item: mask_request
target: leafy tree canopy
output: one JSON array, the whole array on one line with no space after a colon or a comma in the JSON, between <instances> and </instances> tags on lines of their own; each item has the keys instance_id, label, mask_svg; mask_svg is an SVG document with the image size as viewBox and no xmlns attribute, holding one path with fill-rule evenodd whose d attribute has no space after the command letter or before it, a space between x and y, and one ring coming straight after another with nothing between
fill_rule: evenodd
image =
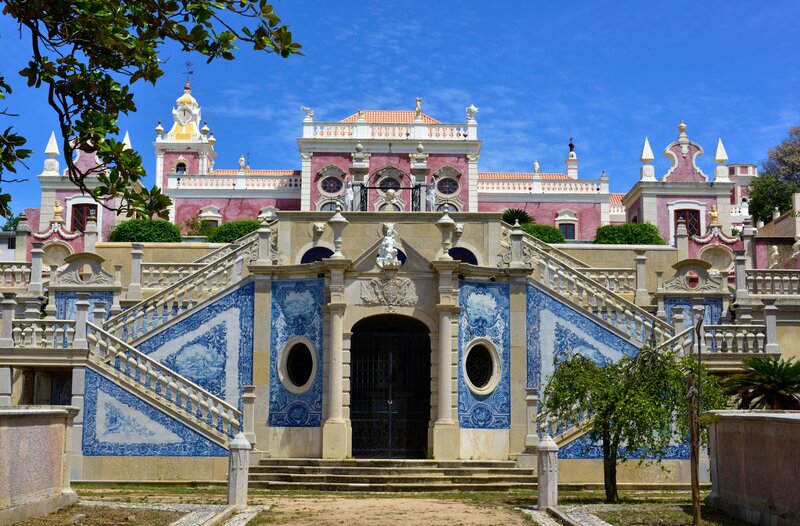
<instances>
[{"instance_id":1,"label":"leafy tree canopy","mask_svg":"<svg viewBox=\"0 0 800 526\"><path fill-rule=\"evenodd\" d=\"M70 181L108 208L107 198L120 198L119 213L149 217L166 217L170 200L155 186L149 189L140 186L145 173L140 155L112 137L119 133L119 115L137 111L131 86L138 81L154 84L164 74L158 52L166 42L176 43L183 51L200 53L210 62L216 59L233 60L237 42L246 42L254 48L286 57L300 53L301 46L293 41L291 33L267 0L220 0L201 2L178 0L77 0L70 2L54 0L4 0L3 13L16 21L24 38L30 38L32 55L27 67L19 72L27 81L28 87L45 88L49 104L58 116L63 152ZM0 183L13 182L5 174L16 172L17 161L31 156L32 151L23 147L27 140L8 127L0 136ZM90 170L79 170L72 161L75 149L96 154L102 165ZM10 194L0 192L0 215L10 216ZM92 191L86 186L88 176L97 176L101 184ZM0 76L0 99L12 90Z\"/></svg>"},{"instance_id":2,"label":"leafy tree canopy","mask_svg":"<svg viewBox=\"0 0 800 526\"><path fill-rule=\"evenodd\" d=\"M761 175L751 181L749 210L755 219L767 222L771 221L774 208L778 207L783 214L792 208L791 193L800 192L800 127L794 127L789 130L787 138L780 144L770 149L766 160L762 162Z\"/></svg>"},{"instance_id":3,"label":"leafy tree canopy","mask_svg":"<svg viewBox=\"0 0 800 526\"><path fill-rule=\"evenodd\" d=\"M594 416L587 428L588 436L595 441L602 441L606 501L617 502L616 468L617 460L626 460L636 453L660 459L672 441L683 441L688 436L689 422L687 397L688 393L687 373L697 365L691 359L679 360L670 352L660 352L643 347L636 357L625 357L615 363L600 365L580 355L575 355L559 363L545 388L543 409L559 422L579 422L587 412ZM725 399L715 378L702 373L702 411L724 407Z\"/></svg>"}]
</instances>

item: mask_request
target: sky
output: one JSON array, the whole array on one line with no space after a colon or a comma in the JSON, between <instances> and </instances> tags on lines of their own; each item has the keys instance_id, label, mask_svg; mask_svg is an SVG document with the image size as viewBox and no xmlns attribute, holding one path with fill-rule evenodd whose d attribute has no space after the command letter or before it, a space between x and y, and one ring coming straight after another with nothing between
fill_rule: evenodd
<instances>
[{"instance_id":1,"label":"sky","mask_svg":"<svg viewBox=\"0 0 800 526\"><path fill-rule=\"evenodd\" d=\"M361 109L414 109L415 97L422 97L424 112L444 122L464 122L466 106L477 105L478 136L484 142L479 163L480 171L531 171L535 159L543 172L563 172L569 137L575 140L581 178L596 178L606 169L613 192L626 192L638 179L643 139L648 136L654 152L657 177L666 172L670 162L659 154L678 136L677 125L683 119L689 136L707 150L697 163L710 175L717 138L722 138L731 162L761 163L770 148L784 139L790 126L800 126L800 68L798 64L800 5L796 0L763 2L709 0L587 2L493 1L391 1L286 0L275 2L275 10L291 28L305 55L286 59L242 47L235 60L206 63L201 56L182 53L172 45L162 48L165 74L154 87L138 81L133 87L139 112L121 118L120 126L143 156L149 184L153 184L155 123L160 119L169 130L171 111L186 79L185 61L193 61L192 89L217 140L216 168L236 168L240 154L248 154L252 169L300 169L297 139L301 132L302 106L314 108L315 120L339 121ZM0 116L4 128L10 126L28 138L35 154L19 171L30 180L10 186L13 210L39 206L38 175L45 157L43 151L56 120L43 91L28 88L17 74L30 57L29 38L9 19L0 15L1 73L13 87L4 107L19 117Z\"/></svg>"}]
</instances>

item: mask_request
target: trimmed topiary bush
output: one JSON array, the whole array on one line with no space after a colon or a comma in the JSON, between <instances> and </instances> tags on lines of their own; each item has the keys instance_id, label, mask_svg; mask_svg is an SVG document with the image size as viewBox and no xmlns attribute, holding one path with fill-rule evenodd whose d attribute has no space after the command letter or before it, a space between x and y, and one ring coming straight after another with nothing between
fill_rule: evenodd
<instances>
[{"instance_id":1,"label":"trimmed topiary bush","mask_svg":"<svg viewBox=\"0 0 800 526\"><path fill-rule=\"evenodd\" d=\"M115 226L110 235L110 241L117 242L155 242L178 243L182 242L180 227L164 220L138 219L133 219L121 222Z\"/></svg>"},{"instance_id":2,"label":"trimmed topiary bush","mask_svg":"<svg viewBox=\"0 0 800 526\"><path fill-rule=\"evenodd\" d=\"M519 221L520 225L533 222L533 219L525 210L512 208L504 211L502 215L502 220L510 225L514 225L517 220Z\"/></svg>"},{"instance_id":3,"label":"trimmed topiary bush","mask_svg":"<svg viewBox=\"0 0 800 526\"><path fill-rule=\"evenodd\" d=\"M239 220L222 224L208 236L207 241L214 243L230 243L258 229L262 223L260 220Z\"/></svg>"},{"instance_id":4,"label":"trimmed topiary bush","mask_svg":"<svg viewBox=\"0 0 800 526\"><path fill-rule=\"evenodd\" d=\"M649 223L626 223L619 225L609 225L598 228L595 235L594 243L599 244L618 244L641 245L665 245L666 241L661 236L656 226Z\"/></svg>"},{"instance_id":5,"label":"trimmed topiary bush","mask_svg":"<svg viewBox=\"0 0 800 526\"><path fill-rule=\"evenodd\" d=\"M538 239L547 243L564 243L565 240L561 232L558 228L551 226L532 223L528 223L520 225L523 231Z\"/></svg>"}]
</instances>

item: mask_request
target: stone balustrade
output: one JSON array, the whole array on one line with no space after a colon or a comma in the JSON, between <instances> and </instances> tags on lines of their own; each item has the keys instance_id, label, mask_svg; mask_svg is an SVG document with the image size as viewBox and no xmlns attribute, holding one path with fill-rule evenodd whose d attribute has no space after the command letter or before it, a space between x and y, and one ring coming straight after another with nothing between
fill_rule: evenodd
<instances>
[{"instance_id":1,"label":"stone balustrade","mask_svg":"<svg viewBox=\"0 0 800 526\"><path fill-rule=\"evenodd\" d=\"M31 263L23 262L18 262L4 261L0 263L0 287L7 288L24 288L28 286L31 280Z\"/></svg>"},{"instance_id":2,"label":"stone balustrade","mask_svg":"<svg viewBox=\"0 0 800 526\"><path fill-rule=\"evenodd\" d=\"M300 176L293 175L289 176L283 175L255 175L243 173L239 174L210 174L194 175L170 173L167 177L167 189L223 189L246 190L284 190L299 193L302 181Z\"/></svg>"},{"instance_id":3,"label":"stone balustrade","mask_svg":"<svg viewBox=\"0 0 800 526\"><path fill-rule=\"evenodd\" d=\"M406 124L357 122L353 123L304 121L303 126L303 138L330 139L348 139L423 140L427 141L436 140L477 140L477 126L473 124L454 124L415 122Z\"/></svg>"},{"instance_id":4,"label":"stone balustrade","mask_svg":"<svg viewBox=\"0 0 800 526\"><path fill-rule=\"evenodd\" d=\"M134 341L148 332L166 323L210 298L215 294L241 280L243 267L246 262L254 261L258 254L259 241L255 240L241 246L184 278L170 285L153 296L134 305L128 309L106 321L104 328L124 341Z\"/></svg>"},{"instance_id":5,"label":"stone balustrade","mask_svg":"<svg viewBox=\"0 0 800 526\"><path fill-rule=\"evenodd\" d=\"M213 251L208 253L193 262L196 263L210 264L226 256L241 246L248 244L257 240L258 236L257 230L243 236L232 243L227 244ZM278 222L274 221L266 224L272 225Z\"/></svg>"},{"instance_id":6,"label":"stone balustrade","mask_svg":"<svg viewBox=\"0 0 800 526\"><path fill-rule=\"evenodd\" d=\"M612 291L628 293L635 292L637 288L636 270L623 268L581 268L580 272L595 281Z\"/></svg>"},{"instance_id":7,"label":"stone balustrade","mask_svg":"<svg viewBox=\"0 0 800 526\"><path fill-rule=\"evenodd\" d=\"M186 278L206 265L206 263L147 263L143 262L141 265L141 286L144 288L164 288L174 284Z\"/></svg>"},{"instance_id":8,"label":"stone balustrade","mask_svg":"<svg viewBox=\"0 0 800 526\"><path fill-rule=\"evenodd\" d=\"M30 319L17 319L12 321L12 328L11 339L15 348L50 349L72 349L76 331L76 322L72 320Z\"/></svg>"},{"instance_id":9,"label":"stone balustrade","mask_svg":"<svg viewBox=\"0 0 800 526\"><path fill-rule=\"evenodd\" d=\"M759 354L767 352L767 330L765 325L751 324L747 325L705 325L704 342L705 351L719 353L742 354Z\"/></svg>"},{"instance_id":10,"label":"stone balustrade","mask_svg":"<svg viewBox=\"0 0 800 526\"><path fill-rule=\"evenodd\" d=\"M242 413L228 403L110 334L92 323L88 323L87 339L89 343L90 362L103 370L103 374L115 377L121 385L134 384L136 389L177 412L185 419L192 421L194 425L203 429L210 435L215 436L220 444L226 447L229 440L242 430Z\"/></svg>"},{"instance_id":11,"label":"stone balustrade","mask_svg":"<svg viewBox=\"0 0 800 526\"><path fill-rule=\"evenodd\" d=\"M605 182L600 180L569 180L559 179L555 180L507 177L509 178L490 178L478 179L478 191L484 193L504 193L508 192L523 193L573 194L601 194L601 186Z\"/></svg>"},{"instance_id":12,"label":"stone balustrade","mask_svg":"<svg viewBox=\"0 0 800 526\"><path fill-rule=\"evenodd\" d=\"M748 294L780 295L796 295L800 294L800 270L755 269L745 270L745 286Z\"/></svg>"}]
</instances>

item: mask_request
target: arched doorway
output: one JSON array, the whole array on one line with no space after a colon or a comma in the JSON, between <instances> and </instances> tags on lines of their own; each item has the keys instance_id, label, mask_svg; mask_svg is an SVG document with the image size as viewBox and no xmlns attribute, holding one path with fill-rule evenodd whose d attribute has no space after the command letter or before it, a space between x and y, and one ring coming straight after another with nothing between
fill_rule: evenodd
<instances>
[{"instance_id":1,"label":"arched doorway","mask_svg":"<svg viewBox=\"0 0 800 526\"><path fill-rule=\"evenodd\" d=\"M360 321L352 328L350 380L350 417L352 429L352 455L357 458L426 458L428 431L430 416L430 361L431 347L428 327L413 318L395 315L377 315Z\"/></svg>"}]
</instances>

